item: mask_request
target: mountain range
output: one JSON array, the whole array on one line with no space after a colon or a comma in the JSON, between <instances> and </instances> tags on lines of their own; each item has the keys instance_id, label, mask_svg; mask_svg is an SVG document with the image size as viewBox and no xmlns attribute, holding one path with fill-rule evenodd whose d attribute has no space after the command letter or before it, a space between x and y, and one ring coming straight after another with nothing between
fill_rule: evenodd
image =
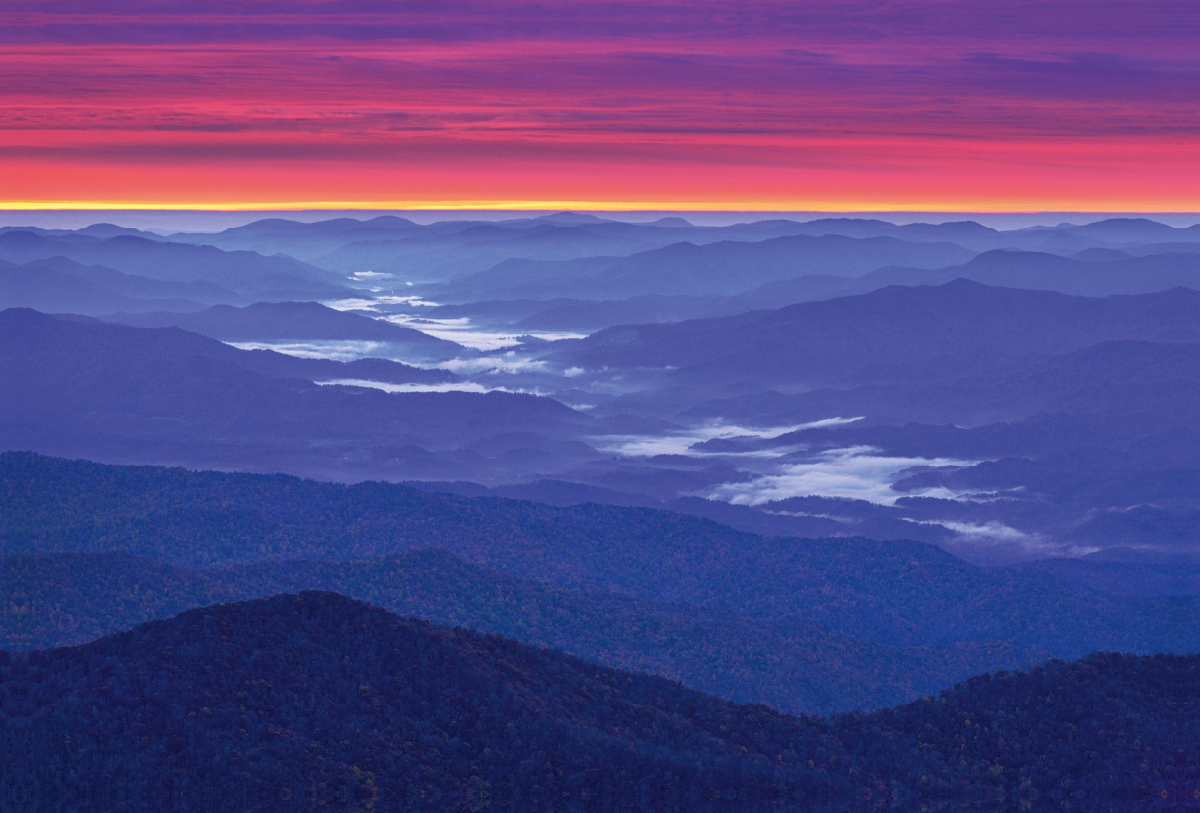
<instances>
[{"instance_id":1,"label":"mountain range","mask_svg":"<svg viewBox=\"0 0 1200 813\"><path fill-rule=\"evenodd\" d=\"M365 272L395 274L397 279L419 283L433 282L482 271L510 258L556 261L596 257L626 257L684 241L699 246L728 240L751 243L783 237L891 238L909 243L949 242L975 253L1001 248L1071 254L1091 248L1123 249L1132 245L1198 242L1200 231L1195 228L1175 228L1143 218L1113 218L1084 225L1067 224L1000 231L969 221L896 225L879 219L825 218L807 221L777 219L715 227L695 226L680 217L642 224L571 213L496 221L446 221L423 225L388 214L361 222L347 217L307 224L273 217L215 233L180 233L167 236L143 235L152 238L214 246L227 250L251 250L268 256L279 252L346 274Z\"/></svg>"},{"instance_id":2,"label":"mountain range","mask_svg":"<svg viewBox=\"0 0 1200 813\"><path fill-rule=\"evenodd\" d=\"M677 294L737 294L767 282L818 272L836 276L855 277L886 265L905 264L936 268L963 262L974 253L949 243L910 243L889 237L851 238L828 234L820 237L788 236L753 242L723 241L700 246L685 241L627 257L555 261L509 259L486 271L454 279L443 289L432 288L429 295L451 301L522 298L530 296L605 299Z\"/></svg>"},{"instance_id":3,"label":"mountain range","mask_svg":"<svg viewBox=\"0 0 1200 813\"><path fill-rule=\"evenodd\" d=\"M9 649L78 643L132 624L209 603L307 589L330 589L399 611L557 648L610 665L651 671L727 697L807 712L873 708L909 700L972 674L1032 664L1050 655L1072 659L1095 649L1189 652L1200 642L1193 597L1132 597L1091 589L1032 568L978 568L925 543L855 539L802 540L751 535L707 520L663 511L591 504L561 508L492 497L465 497L379 483L344 486L285 477L102 465L19 454L0 455L0 579L12 600L0 630Z\"/></svg>"},{"instance_id":4,"label":"mountain range","mask_svg":"<svg viewBox=\"0 0 1200 813\"><path fill-rule=\"evenodd\" d=\"M102 321L138 327L174 327L229 342L277 341L283 340L366 341L397 345L393 350L412 360L441 361L467 355L469 351L456 343L437 338L417 330L355 313L335 310L315 302L261 302L241 308L228 305L218 305L193 313L164 312L114 313L102 315Z\"/></svg>"},{"instance_id":5,"label":"mountain range","mask_svg":"<svg viewBox=\"0 0 1200 813\"><path fill-rule=\"evenodd\" d=\"M102 460L287 472L346 480L469 481L551 503L596 501L670 508L764 534L918 539L945 546L980 562L1084 554L1113 546L1183 551L1200 507L1188 491L1200 464L1200 436L1194 431L1197 322L1200 300L1192 289L1099 298L991 287L960 279L941 286L893 286L870 293L730 317L605 329L585 339L528 345L519 352L461 352L447 364L459 374L367 359L344 362L238 349L179 329L124 327L79 317L52 318L21 310L6 311L5 376L15 385L1 425L7 447ZM104 318L184 324L224 338L260 338L263 344L369 342L415 359L444 358L458 346L394 324L309 303L277 303L183 314L115 315ZM896 464L875 503L854 502L855 491L796 492L788 477L824 478L837 465L868 465L889 455L933 470L909 473ZM777 428L771 432L680 442L694 427L720 421ZM640 444L672 444L670 454L629 452ZM860 419L844 425L797 428L829 418ZM519 360L512 373L487 367Z\"/></svg>"},{"instance_id":6,"label":"mountain range","mask_svg":"<svg viewBox=\"0 0 1200 813\"><path fill-rule=\"evenodd\" d=\"M546 440L579 434L574 425L595 422L548 398L509 392L385 392L372 388L321 385L321 381L384 379L429 386L454 380L442 371L425 371L382 360L347 362L299 359L265 351L239 350L207 337L173 328L148 329L48 317L31 310L11 309L0 313L0 336L4 337L0 373L12 388L0 409L0 428L6 448L34 448L109 459L185 463L265 470L291 469L335 477L348 462L352 472L456 474L464 469L450 457L437 457L427 446L453 451L465 443L525 431ZM464 462L474 476L484 469L469 454Z\"/></svg>"},{"instance_id":7,"label":"mountain range","mask_svg":"<svg viewBox=\"0 0 1200 813\"><path fill-rule=\"evenodd\" d=\"M1194 809L1200 796L1196 730L1200 640L1200 231L1132 217L1004 230L969 222L895 224L875 219L768 220L713 227L670 216L644 224L566 213L424 224L395 216L305 223L275 217L213 234L148 232L102 223L82 229L0 228L0 783L0 810L691 811L1125 811Z\"/></svg>"},{"instance_id":8,"label":"mountain range","mask_svg":"<svg viewBox=\"0 0 1200 813\"><path fill-rule=\"evenodd\" d=\"M5 804L70 805L98 811L159 809L165 799L182 810L303 809L328 805L355 811L375 808L543 810L550 799L576 810L627 808L833 810L918 809L955 804L1001 809L1127 809L1163 800L1187 803L1200 785L1191 751L1176 747L1195 738L1196 658L1099 654L1075 663L1054 662L1030 671L980 676L930 699L870 715L802 719L712 698L664 679L614 670L491 636L404 619L330 593L310 592L190 611L79 647L0 657L4 698L0 745L6 761Z\"/></svg>"},{"instance_id":9,"label":"mountain range","mask_svg":"<svg viewBox=\"0 0 1200 813\"><path fill-rule=\"evenodd\" d=\"M353 295L343 276L285 256L265 256L249 251L223 251L214 247L165 242L137 235L121 234L105 237L79 233L47 235L30 230L0 229L0 260L21 264L29 286L47 286L53 281L47 278L45 261L66 258L81 266L98 266L129 276L172 283L209 283L196 289L205 293L204 302L213 302L214 293L233 292L238 299L254 301L276 301L292 299L335 299ZM124 282L142 284L141 279Z\"/></svg>"}]
</instances>

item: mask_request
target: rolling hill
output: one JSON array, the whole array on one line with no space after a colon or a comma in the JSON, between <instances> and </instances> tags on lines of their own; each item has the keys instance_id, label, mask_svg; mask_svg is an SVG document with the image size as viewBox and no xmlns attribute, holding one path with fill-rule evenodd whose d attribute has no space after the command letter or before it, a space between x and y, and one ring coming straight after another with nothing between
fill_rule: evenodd
<instances>
[{"instance_id":1,"label":"rolling hill","mask_svg":"<svg viewBox=\"0 0 1200 813\"><path fill-rule=\"evenodd\" d=\"M1033 665L1046 654L1002 642L904 648L869 643L802 621L777 625L691 605L662 603L608 591L565 590L469 564L443 550L415 550L353 562L291 561L193 570L123 553L8 554L0 557L0 588L10 601L0 616L0 649L15 651L77 645L149 621L208 604L316 589L330 590L407 616L499 634L524 643L556 649L603 665L661 675L717 696L742 702L763 702L794 713L827 713L884 707L930 694L983 670Z\"/></svg>"},{"instance_id":2,"label":"rolling hill","mask_svg":"<svg viewBox=\"0 0 1200 813\"><path fill-rule=\"evenodd\" d=\"M1039 572L973 566L927 543L846 538L815 540L761 537L695 517L650 509L586 504L561 508L493 497L466 497L377 482L348 486L272 476L102 465L11 453L0 456L1 554L124 552L182 566L231 566L292 560L348 561L432 548L448 551L471 564L568 590L612 590L649 601L692 605L769 624L815 623L840 634L882 646L934 646L998 641L1072 658L1095 649L1118 648L1144 652L1192 650L1200 632L1188 609L1194 599L1139 602L1067 584Z\"/></svg>"},{"instance_id":3,"label":"rolling hill","mask_svg":"<svg viewBox=\"0 0 1200 813\"><path fill-rule=\"evenodd\" d=\"M650 295L729 295L741 293L762 284L807 273L821 273L836 276L858 276L885 265L916 265L933 268L965 261L975 253L948 243L910 243L890 237L851 238L838 235L813 236L781 236L757 242L724 241L702 245L683 242L624 257L598 257L559 261L507 260L484 272L453 279L444 290L432 289L435 296L452 301L566 297L595 300L618 299Z\"/></svg>"},{"instance_id":4,"label":"rolling hill","mask_svg":"<svg viewBox=\"0 0 1200 813\"><path fill-rule=\"evenodd\" d=\"M1178 746L1196 737L1197 657L1094 655L1075 663L1053 662L1026 672L981 675L933 698L869 715L802 719L712 698L663 679L622 672L491 636L404 619L330 593L308 592L190 611L79 647L18 655L0 653L1 748L6 760L5 804L68 805L99 811L160 810L164 799L184 810L411 809L544 810L550 798L578 811L641 807L687 810L872 810L884 805L911 811L952 804L990 809L1135 809L1159 802L1186 805L1200 789L1195 758Z\"/></svg>"},{"instance_id":5,"label":"rolling hill","mask_svg":"<svg viewBox=\"0 0 1200 813\"><path fill-rule=\"evenodd\" d=\"M165 242L129 234L101 237L77 232L59 235L45 235L26 230L0 231L0 259L15 263L64 257L83 265L99 265L122 273L168 282L204 282L233 291L242 297L252 297L251 301L285 301L291 299L334 299L352 295L343 277L286 256L265 256L249 251L226 252L214 247Z\"/></svg>"},{"instance_id":6,"label":"rolling hill","mask_svg":"<svg viewBox=\"0 0 1200 813\"><path fill-rule=\"evenodd\" d=\"M401 392L319 385L313 380L352 379L362 374L375 379L377 367L388 377L421 384L448 380L443 371L429 373L386 361L343 363L298 359L257 351L240 350L203 336L173 328L148 329L53 318L26 309L0 312L0 374L11 389L0 408L0 441L4 446L110 459L303 472L352 478L390 473L395 479L482 475L489 465L481 455L439 456L429 449L453 450L500 434L523 431L538 437L573 436L591 420L548 398L508 392ZM520 460L499 466L521 467Z\"/></svg>"}]
</instances>

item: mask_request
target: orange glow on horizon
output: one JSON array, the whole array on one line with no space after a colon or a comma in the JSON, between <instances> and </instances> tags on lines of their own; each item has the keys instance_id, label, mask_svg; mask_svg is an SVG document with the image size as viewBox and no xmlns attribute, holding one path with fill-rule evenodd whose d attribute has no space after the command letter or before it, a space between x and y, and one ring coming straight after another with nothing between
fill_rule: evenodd
<instances>
[{"instance_id":1,"label":"orange glow on horizon","mask_svg":"<svg viewBox=\"0 0 1200 813\"><path fill-rule=\"evenodd\" d=\"M1200 64L1189 31L1200 30L1200 5L1164 0L1156 15L1129 0L1057 6L1025 0L1004 8L984 2L917 2L913 8L867 2L823 3L762 0L738 10L700 0L688 4L604 2L550 9L482 3L437 11L349 4L345 14L328 13L328 4L256 6L250 14L223 2L201 5L182 1L129 14L116 10L31 10L0 17L0 209L559 209L717 211L1200 211Z\"/></svg>"}]
</instances>

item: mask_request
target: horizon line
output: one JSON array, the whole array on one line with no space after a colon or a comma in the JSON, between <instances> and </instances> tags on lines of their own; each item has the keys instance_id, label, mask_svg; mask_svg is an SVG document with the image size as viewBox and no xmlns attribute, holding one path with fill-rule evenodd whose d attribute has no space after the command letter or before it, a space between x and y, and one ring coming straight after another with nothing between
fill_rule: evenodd
<instances>
[{"instance_id":1,"label":"horizon line","mask_svg":"<svg viewBox=\"0 0 1200 813\"><path fill-rule=\"evenodd\" d=\"M0 201L0 212L87 212L91 211L168 212L209 212L220 213L348 211L411 212L461 211L524 212L545 211L567 213L654 213L658 212L715 214L722 213L885 214L937 214L1034 215L1081 214L1200 215L1200 210L1172 209L1097 208L1093 209L953 207L844 206L816 206L803 208L757 207L737 207L725 208L657 202L651 204L587 201L488 201L391 202L313 201L286 203L185 203L50 201Z\"/></svg>"}]
</instances>

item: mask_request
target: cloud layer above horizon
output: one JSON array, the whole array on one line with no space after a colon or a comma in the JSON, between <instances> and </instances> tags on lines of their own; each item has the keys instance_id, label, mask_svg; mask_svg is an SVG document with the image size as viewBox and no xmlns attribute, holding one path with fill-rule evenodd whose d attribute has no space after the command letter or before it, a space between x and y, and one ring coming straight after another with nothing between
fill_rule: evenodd
<instances>
[{"instance_id":1,"label":"cloud layer above horizon","mask_svg":"<svg viewBox=\"0 0 1200 813\"><path fill-rule=\"evenodd\" d=\"M347 2L237 3L224 2L8 3L0 13L0 168L6 205L65 203L389 205L509 205L744 209L1200 210L1200 6L1193 2L758 2L739 4L696 2L443 3Z\"/></svg>"}]
</instances>

